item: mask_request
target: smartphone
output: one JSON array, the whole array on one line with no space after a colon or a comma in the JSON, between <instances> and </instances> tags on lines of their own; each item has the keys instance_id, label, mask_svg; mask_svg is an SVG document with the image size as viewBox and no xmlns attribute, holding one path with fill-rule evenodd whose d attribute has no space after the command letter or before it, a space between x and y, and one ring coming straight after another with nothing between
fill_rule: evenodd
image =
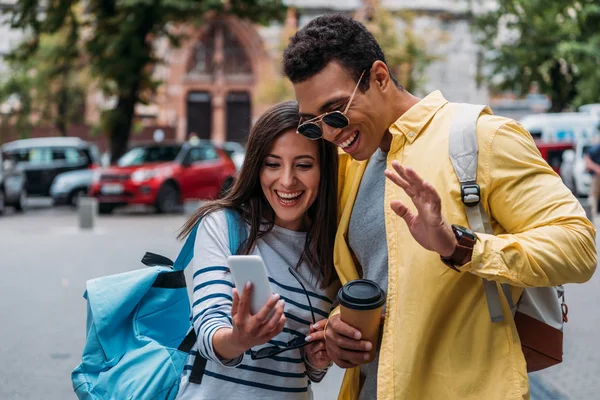
<instances>
[{"instance_id":1,"label":"smartphone","mask_svg":"<svg viewBox=\"0 0 600 400\"><path fill-rule=\"evenodd\" d=\"M256 315L266 303L273 293L268 279L264 263L261 257L256 255L236 255L234 256L229 256L227 262L240 297L242 296L245 285L249 280L253 285L253 289L250 304L250 311L252 315Z\"/></svg>"}]
</instances>

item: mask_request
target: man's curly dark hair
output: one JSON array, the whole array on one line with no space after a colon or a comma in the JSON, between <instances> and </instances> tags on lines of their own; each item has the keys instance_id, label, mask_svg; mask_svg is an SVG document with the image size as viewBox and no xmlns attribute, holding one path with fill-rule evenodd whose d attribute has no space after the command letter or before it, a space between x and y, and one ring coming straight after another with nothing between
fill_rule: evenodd
<instances>
[{"instance_id":1,"label":"man's curly dark hair","mask_svg":"<svg viewBox=\"0 0 600 400\"><path fill-rule=\"evenodd\" d=\"M315 18L293 36L283 54L283 72L294 83L305 81L320 72L332 61L337 61L357 81L362 72L366 70L360 86L361 92L369 89L369 71L372 65L377 59L386 63L384 53L376 40L363 24L349 17L339 14L329 14ZM390 71L390 76L396 86L400 86Z\"/></svg>"}]
</instances>

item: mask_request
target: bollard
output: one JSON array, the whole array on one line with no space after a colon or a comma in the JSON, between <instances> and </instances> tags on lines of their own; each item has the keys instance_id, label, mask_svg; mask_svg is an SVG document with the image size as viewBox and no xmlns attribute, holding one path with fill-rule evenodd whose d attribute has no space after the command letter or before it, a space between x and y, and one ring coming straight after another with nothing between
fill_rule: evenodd
<instances>
[{"instance_id":1,"label":"bollard","mask_svg":"<svg viewBox=\"0 0 600 400\"><path fill-rule=\"evenodd\" d=\"M80 229L84 230L87 229L93 229L97 213L98 207L97 199L90 197L80 197L78 203L78 207L77 209Z\"/></svg>"}]
</instances>

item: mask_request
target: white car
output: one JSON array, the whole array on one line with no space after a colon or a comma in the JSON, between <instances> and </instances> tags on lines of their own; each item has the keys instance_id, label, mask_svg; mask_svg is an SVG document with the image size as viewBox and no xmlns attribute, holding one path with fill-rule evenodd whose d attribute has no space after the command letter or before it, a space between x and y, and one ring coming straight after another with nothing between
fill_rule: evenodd
<instances>
[{"instance_id":1,"label":"white car","mask_svg":"<svg viewBox=\"0 0 600 400\"><path fill-rule=\"evenodd\" d=\"M575 147L575 150L566 150L563 154L562 162L560 170L562 179L575 195L579 197L588 197L592 179L592 175L587 170L584 156L593 144L586 142L578 142Z\"/></svg>"}]
</instances>

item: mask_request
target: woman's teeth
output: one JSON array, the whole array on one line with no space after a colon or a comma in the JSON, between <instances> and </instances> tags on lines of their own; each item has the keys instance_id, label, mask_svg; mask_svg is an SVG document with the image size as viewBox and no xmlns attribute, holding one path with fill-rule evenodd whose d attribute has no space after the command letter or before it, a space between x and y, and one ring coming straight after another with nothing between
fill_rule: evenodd
<instances>
[{"instance_id":1,"label":"woman's teeth","mask_svg":"<svg viewBox=\"0 0 600 400\"><path fill-rule=\"evenodd\" d=\"M345 148L349 147L354 141L357 137L358 135L358 131L355 131L352 136L347 139L347 140L340 144L339 145L342 149Z\"/></svg>"},{"instance_id":2,"label":"woman's teeth","mask_svg":"<svg viewBox=\"0 0 600 400\"><path fill-rule=\"evenodd\" d=\"M303 192L302 191L287 193L280 192L276 191L277 196L281 199L285 201L291 201L295 200L302 195Z\"/></svg>"}]
</instances>

